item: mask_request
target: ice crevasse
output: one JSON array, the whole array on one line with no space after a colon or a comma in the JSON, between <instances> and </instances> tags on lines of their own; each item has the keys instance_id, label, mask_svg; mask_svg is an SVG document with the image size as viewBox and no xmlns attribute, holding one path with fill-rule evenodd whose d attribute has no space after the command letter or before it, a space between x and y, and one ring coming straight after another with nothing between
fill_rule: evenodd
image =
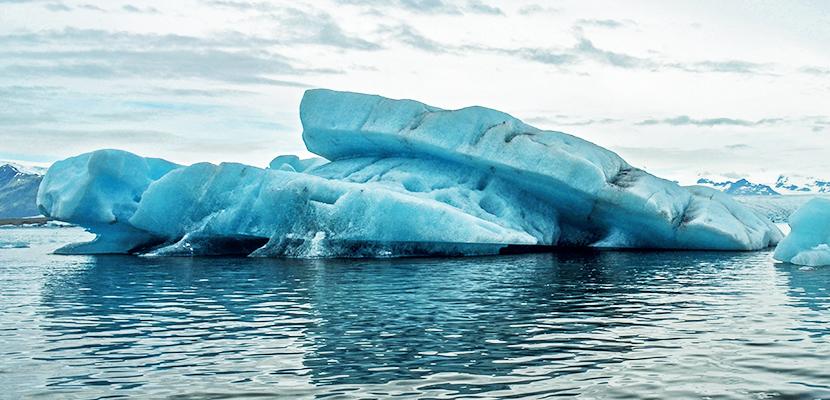
<instances>
[{"instance_id":1,"label":"ice crevasse","mask_svg":"<svg viewBox=\"0 0 830 400\"><path fill-rule=\"evenodd\" d=\"M633 167L609 150L565 133L537 129L500 111L479 107L448 111L410 100L394 100L372 95L318 89L306 91L299 110L307 149L323 158L302 160L294 156L279 156L265 169L235 163L180 165L115 150L101 150L57 162L50 168L39 190L38 205L43 215L84 226L98 236L93 242L63 247L59 253L133 253L155 255L197 255L230 254L307 257L383 257L417 255L460 255L497 254L516 246L583 246L629 248L756 250L776 244L782 236L774 224L719 192L703 187L683 187Z\"/></svg>"}]
</instances>

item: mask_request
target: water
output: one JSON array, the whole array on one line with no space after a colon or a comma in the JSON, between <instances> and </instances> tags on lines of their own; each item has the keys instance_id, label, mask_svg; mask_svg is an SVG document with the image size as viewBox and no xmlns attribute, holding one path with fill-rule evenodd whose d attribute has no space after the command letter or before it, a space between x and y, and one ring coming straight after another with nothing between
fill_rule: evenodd
<instances>
[{"instance_id":1,"label":"water","mask_svg":"<svg viewBox=\"0 0 830 400\"><path fill-rule=\"evenodd\" d=\"M571 395L586 398L830 398L830 268L804 269L772 263L771 253L663 252L566 253L460 259L418 259L375 261L304 261L271 259L205 258L67 257L46 254L61 243L77 240L80 230L65 229L1 229L0 240L29 243L30 248L0 248L0 397L87 398L111 397L156 398L374 398L392 396L416 398L542 398Z\"/></svg>"}]
</instances>

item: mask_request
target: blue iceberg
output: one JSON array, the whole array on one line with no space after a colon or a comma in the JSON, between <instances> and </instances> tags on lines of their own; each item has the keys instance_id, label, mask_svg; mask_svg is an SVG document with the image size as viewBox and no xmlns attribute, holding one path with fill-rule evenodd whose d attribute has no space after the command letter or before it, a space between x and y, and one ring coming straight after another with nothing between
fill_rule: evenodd
<instances>
[{"instance_id":1,"label":"blue iceberg","mask_svg":"<svg viewBox=\"0 0 830 400\"><path fill-rule=\"evenodd\" d=\"M539 130L501 112L476 106L450 112L410 100L391 100L379 96L314 89L306 92L299 109L307 149L323 158L302 160L295 156L277 156L266 169L232 163L183 166L113 150L103 150L57 162L48 172L37 198L42 214L84 226L98 236L93 242L63 247L63 253L135 253L151 255L190 255L241 254L257 256L324 257L388 257L418 255L463 255L496 254L512 249L539 246L583 246L625 248L756 250L777 244L782 234L771 222L716 190L702 187L683 187L633 167L609 150L565 133Z\"/></svg>"},{"instance_id":2,"label":"blue iceberg","mask_svg":"<svg viewBox=\"0 0 830 400\"><path fill-rule=\"evenodd\" d=\"M124 151L114 150L100 150L56 162L49 168L40 185L37 197L37 207L42 214L60 221L72 221L97 235L93 242L72 244L57 250L58 254L89 254L124 253L153 243L154 238L147 232L136 228L128 221L138 207L143 194L151 184L170 171L181 166L160 159L140 157Z\"/></svg>"},{"instance_id":3,"label":"blue iceberg","mask_svg":"<svg viewBox=\"0 0 830 400\"><path fill-rule=\"evenodd\" d=\"M830 265L830 199L822 198L815 198L806 203L791 215L789 223L791 228L789 235L779 243L773 255L776 260L799 265L812 266Z\"/></svg>"}]
</instances>

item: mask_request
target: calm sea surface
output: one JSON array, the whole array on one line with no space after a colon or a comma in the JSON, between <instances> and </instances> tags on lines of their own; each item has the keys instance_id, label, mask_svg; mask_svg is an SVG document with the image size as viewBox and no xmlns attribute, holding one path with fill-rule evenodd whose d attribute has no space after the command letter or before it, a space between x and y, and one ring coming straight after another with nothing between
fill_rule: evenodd
<instances>
[{"instance_id":1,"label":"calm sea surface","mask_svg":"<svg viewBox=\"0 0 830 400\"><path fill-rule=\"evenodd\" d=\"M830 397L830 268L809 269L773 263L770 252L738 253L700 252L598 252L445 259L411 259L374 261L205 258L76 257L48 255L51 250L85 235L78 229L0 229L0 311L0 398L341 398L543 398L563 396L590 398L771 398L806 399Z\"/></svg>"}]
</instances>

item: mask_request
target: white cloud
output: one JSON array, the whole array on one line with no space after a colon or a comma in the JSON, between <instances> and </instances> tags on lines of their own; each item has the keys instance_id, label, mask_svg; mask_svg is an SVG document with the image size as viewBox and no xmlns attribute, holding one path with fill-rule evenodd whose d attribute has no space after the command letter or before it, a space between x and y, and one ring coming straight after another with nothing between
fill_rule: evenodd
<instances>
[{"instance_id":1,"label":"white cloud","mask_svg":"<svg viewBox=\"0 0 830 400\"><path fill-rule=\"evenodd\" d=\"M608 2L601 9L583 2L562 0L551 6L548 2L477 0L329 0L311 1L185 0L179 1L0 0L0 134L4 143L0 154L41 160L62 158L95 147L123 147L184 162L228 159L261 164L279 153L303 151L297 109L304 88L318 86L418 99L441 107L456 108L476 104L501 109L547 128L560 129L621 151L636 165L652 167L671 176L694 167L701 149L725 157L716 164L725 171L744 171L756 164L771 171L798 167L818 175L830 175L825 153L830 143L830 120L826 106L830 90L829 24L820 18L830 10L824 3L793 3L787 6L750 2L680 1L667 8L649 1Z\"/></svg>"}]
</instances>

